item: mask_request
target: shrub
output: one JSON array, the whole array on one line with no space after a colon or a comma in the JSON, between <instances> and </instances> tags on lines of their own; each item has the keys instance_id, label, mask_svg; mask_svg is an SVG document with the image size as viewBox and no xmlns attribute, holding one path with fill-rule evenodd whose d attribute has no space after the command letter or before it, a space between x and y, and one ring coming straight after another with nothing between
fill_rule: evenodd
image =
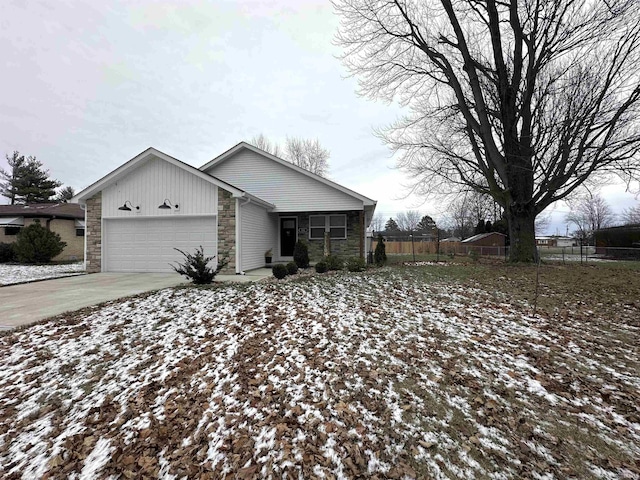
<instances>
[{"instance_id":1,"label":"shrub","mask_svg":"<svg viewBox=\"0 0 640 480\"><path fill-rule=\"evenodd\" d=\"M295 275L298 271L298 267L297 263L292 261L292 262L287 263L286 267L288 275Z\"/></svg>"},{"instance_id":2,"label":"shrub","mask_svg":"<svg viewBox=\"0 0 640 480\"><path fill-rule=\"evenodd\" d=\"M21 230L13 247L18 261L22 263L40 264L41 263L49 263L54 256L61 254L67 242L63 242L58 234L50 231L45 228L37 221Z\"/></svg>"},{"instance_id":3,"label":"shrub","mask_svg":"<svg viewBox=\"0 0 640 480\"><path fill-rule=\"evenodd\" d=\"M474 249L468 252L468 256L475 262L476 262L479 260L479 256L480 256L477 250Z\"/></svg>"},{"instance_id":4,"label":"shrub","mask_svg":"<svg viewBox=\"0 0 640 480\"><path fill-rule=\"evenodd\" d=\"M350 257L347 261L346 266L349 272L361 272L366 269L366 265L365 260L361 257Z\"/></svg>"},{"instance_id":5,"label":"shrub","mask_svg":"<svg viewBox=\"0 0 640 480\"><path fill-rule=\"evenodd\" d=\"M228 264L228 256L226 253L215 269L208 266L209 262L216 258L215 256L205 257L202 246L200 246L193 255L176 248L173 248L185 257L185 263L178 263L178 266L170 265L176 272L188 278L195 284L199 285L211 283L219 272Z\"/></svg>"},{"instance_id":6,"label":"shrub","mask_svg":"<svg viewBox=\"0 0 640 480\"><path fill-rule=\"evenodd\" d=\"M15 251L12 243L0 243L0 263L13 262L17 259Z\"/></svg>"},{"instance_id":7,"label":"shrub","mask_svg":"<svg viewBox=\"0 0 640 480\"><path fill-rule=\"evenodd\" d=\"M387 260L386 252L386 248L383 237L379 233L374 255L374 261L377 266L381 266L385 264Z\"/></svg>"},{"instance_id":8,"label":"shrub","mask_svg":"<svg viewBox=\"0 0 640 480\"><path fill-rule=\"evenodd\" d=\"M324 273L328 271L328 267L327 263L323 260L316 263L315 268L316 272L319 273Z\"/></svg>"},{"instance_id":9,"label":"shrub","mask_svg":"<svg viewBox=\"0 0 640 480\"><path fill-rule=\"evenodd\" d=\"M327 265L328 270L332 271L336 270L340 270L342 269L344 265L344 261L339 257L335 255L330 255L324 258Z\"/></svg>"},{"instance_id":10,"label":"shrub","mask_svg":"<svg viewBox=\"0 0 640 480\"><path fill-rule=\"evenodd\" d=\"M274 277L278 279L282 279L286 277L288 272L287 268L285 265L281 264L277 264L272 267L272 272Z\"/></svg>"},{"instance_id":11,"label":"shrub","mask_svg":"<svg viewBox=\"0 0 640 480\"><path fill-rule=\"evenodd\" d=\"M309 258L308 247L307 243L301 240L298 240L294 247L293 257L295 262L299 268L309 268Z\"/></svg>"}]
</instances>

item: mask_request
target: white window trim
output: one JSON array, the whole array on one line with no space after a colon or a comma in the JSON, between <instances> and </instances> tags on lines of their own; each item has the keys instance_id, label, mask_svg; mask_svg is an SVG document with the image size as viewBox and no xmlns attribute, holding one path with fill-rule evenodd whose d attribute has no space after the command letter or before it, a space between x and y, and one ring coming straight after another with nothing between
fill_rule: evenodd
<instances>
[{"instance_id":1,"label":"white window trim","mask_svg":"<svg viewBox=\"0 0 640 480\"><path fill-rule=\"evenodd\" d=\"M325 215L309 215L309 225L308 229L309 231L308 236L309 240L320 240L324 239L324 235L321 237L312 237L312 229L318 229L323 227L318 226L312 227L311 222L311 218L320 218L324 217L324 233L330 232L331 227L330 224L330 217L335 217L339 216L344 217L344 226L332 227L335 228L344 228L344 236L340 237L329 237L333 240L347 240L348 220L346 214L327 214Z\"/></svg>"}]
</instances>

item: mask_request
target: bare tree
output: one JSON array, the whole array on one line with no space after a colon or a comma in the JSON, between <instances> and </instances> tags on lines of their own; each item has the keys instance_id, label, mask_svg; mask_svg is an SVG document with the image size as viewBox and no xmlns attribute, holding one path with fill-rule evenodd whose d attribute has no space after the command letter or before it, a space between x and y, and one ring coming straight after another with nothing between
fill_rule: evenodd
<instances>
[{"instance_id":1,"label":"bare tree","mask_svg":"<svg viewBox=\"0 0 640 480\"><path fill-rule=\"evenodd\" d=\"M305 139L294 137L291 138L287 137L285 148L285 158L292 163L311 172L321 176L326 176L328 172L328 160L330 156L330 152L326 149L322 147L318 139Z\"/></svg>"},{"instance_id":2,"label":"bare tree","mask_svg":"<svg viewBox=\"0 0 640 480\"><path fill-rule=\"evenodd\" d=\"M568 201L572 210L566 217L566 222L576 226L579 237L585 239L591 237L594 231L604 228L612 224L614 219L614 215L611 209L605 200L598 194L593 195L589 192L586 194L576 196Z\"/></svg>"},{"instance_id":3,"label":"bare tree","mask_svg":"<svg viewBox=\"0 0 640 480\"><path fill-rule=\"evenodd\" d=\"M417 227L422 217L420 212L413 210L409 210L405 212L399 212L396 217L396 222L400 230L404 232L412 232L417 230Z\"/></svg>"},{"instance_id":4,"label":"bare tree","mask_svg":"<svg viewBox=\"0 0 640 480\"><path fill-rule=\"evenodd\" d=\"M370 223L370 227L373 231L378 232L384 230L386 221L383 215L379 213L375 213L372 218L372 219Z\"/></svg>"},{"instance_id":5,"label":"bare tree","mask_svg":"<svg viewBox=\"0 0 640 480\"><path fill-rule=\"evenodd\" d=\"M640 204L626 209L625 209L621 216L622 218L623 224L627 225L634 224L640 224Z\"/></svg>"},{"instance_id":6,"label":"bare tree","mask_svg":"<svg viewBox=\"0 0 640 480\"><path fill-rule=\"evenodd\" d=\"M284 148L282 148L275 142L271 141L261 133L251 139L249 143L275 156L277 156L317 175L326 177L328 173L330 152L321 145L318 139L306 139L295 137L287 137Z\"/></svg>"},{"instance_id":7,"label":"bare tree","mask_svg":"<svg viewBox=\"0 0 640 480\"><path fill-rule=\"evenodd\" d=\"M278 157L282 156L282 152L279 146L276 142L271 142L262 132L258 135L253 137L249 142L249 143L266 152Z\"/></svg>"},{"instance_id":8,"label":"bare tree","mask_svg":"<svg viewBox=\"0 0 640 480\"><path fill-rule=\"evenodd\" d=\"M605 177L614 174L638 179L640 135L638 120L640 97L640 3L636 0L599 1L551 0L542 1L453 0L335 0L334 6L342 19L337 41L346 49L342 58L351 72L360 76L361 94L407 105L411 113L379 133L394 152L400 152L399 166L413 176L416 190L424 194L464 187L491 195L503 209L508 222L511 261L536 261L534 218L548 206L564 198L595 175Z\"/></svg>"},{"instance_id":9,"label":"bare tree","mask_svg":"<svg viewBox=\"0 0 640 480\"><path fill-rule=\"evenodd\" d=\"M551 214L542 212L536 217L535 224L535 230L537 235L544 233L548 228L551 222Z\"/></svg>"},{"instance_id":10,"label":"bare tree","mask_svg":"<svg viewBox=\"0 0 640 480\"><path fill-rule=\"evenodd\" d=\"M474 226L479 222L474 222L474 218L471 216L468 204L468 197L465 195L461 195L449 204L447 212L447 219L445 222L452 231L452 234L463 239L473 235Z\"/></svg>"}]
</instances>

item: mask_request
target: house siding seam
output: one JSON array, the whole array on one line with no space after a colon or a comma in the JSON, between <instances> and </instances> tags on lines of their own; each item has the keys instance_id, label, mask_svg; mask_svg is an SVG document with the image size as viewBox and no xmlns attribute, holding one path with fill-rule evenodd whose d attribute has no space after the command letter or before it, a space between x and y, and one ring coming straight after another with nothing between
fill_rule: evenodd
<instances>
[{"instance_id":1,"label":"house siding seam","mask_svg":"<svg viewBox=\"0 0 640 480\"><path fill-rule=\"evenodd\" d=\"M310 261L314 262L321 260L324 254L324 239L309 239L309 217L317 215L326 215L347 214L347 239L331 239L331 254L341 257L344 259L355 256L362 257L361 243L363 234L361 224L361 211L344 211L338 212L334 211L316 212L292 213L298 217L298 229L306 229L306 234L297 236L309 244L309 251Z\"/></svg>"},{"instance_id":2,"label":"house siding seam","mask_svg":"<svg viewBox=\"0 0 640 480\"><path fill-rule=\"evenodd\" d=\"M102 193L100 192L86 201L86 229L85 233L86 237L86 269L87 273L97 273L101 271L102 267Z\"/></svg>"},{"instance_id":3,"label":"house siding seam","mask_svg":"<svg viewBox=\"0 0 640 480\"><path fill-rule=\"evenodd\" d=\"M236 215L235 208L236 202L231 193L219 187L218 188L218 257L221 258L228 252L228 265L220 272L223 274L232 274L236 273L235 263L236 255L236 237L235 233L236 229Z\"/></svg>"}]
</instances>

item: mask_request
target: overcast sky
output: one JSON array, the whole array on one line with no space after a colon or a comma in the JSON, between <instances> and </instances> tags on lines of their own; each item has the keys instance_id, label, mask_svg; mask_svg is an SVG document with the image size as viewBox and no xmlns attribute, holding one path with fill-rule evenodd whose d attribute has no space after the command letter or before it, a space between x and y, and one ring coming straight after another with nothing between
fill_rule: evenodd
<instances>
[{"instance_id":1,"label":"overcast sky","mask_svg":"<svg viewBox=\"0 0 640 480\"><path fill-rule=\"evenodd\" d=\"M150 146L198 167L240 142L260 133L280 143L288 136L316 138L330 151L330 178L378 201L377 211L388 217L408 209L417 209L438 219L446 212L438 202L423 203L414 197L404 198L408 181L397 171L386 147L373 135L373 128L389 124L402 112L398 106L363 99L356 94L357 84L336 57L342 51L332 43L339 22L327 0L256 0L203 2L187 1L89 2L1 0L0 5L0 56L2 68L0 99L0 167L7 169L4 155L17 150L26 155L34 155L49 169L51 176L79 191ZM604 189L604 194L617 212L637 202L621 185ZM565 205L559 205L548 233L564 232Z\"/></svg>"}]
</instances>

